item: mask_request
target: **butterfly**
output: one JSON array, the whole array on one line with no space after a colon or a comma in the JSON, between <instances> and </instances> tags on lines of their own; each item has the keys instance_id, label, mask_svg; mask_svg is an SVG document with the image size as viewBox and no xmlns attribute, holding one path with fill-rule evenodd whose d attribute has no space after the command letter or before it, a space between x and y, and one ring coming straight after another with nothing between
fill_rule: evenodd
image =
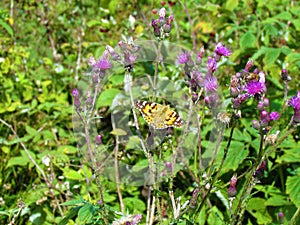
<instances>
[{"instance_id":1,"label":"butterfly","mask_svg":"<svg viewBox=\"0 0 300 225\"><path fill-rule=\"evenodd\" d=\"M156 129L164 129L170 127L179 127L183 126L184 122L175 111L171 110L169 105L164 105L153 102L149 102L145 101L137 100L134 105L141 113L143 117L149 125L150 125Z\"/></svg>"}]
</instances>

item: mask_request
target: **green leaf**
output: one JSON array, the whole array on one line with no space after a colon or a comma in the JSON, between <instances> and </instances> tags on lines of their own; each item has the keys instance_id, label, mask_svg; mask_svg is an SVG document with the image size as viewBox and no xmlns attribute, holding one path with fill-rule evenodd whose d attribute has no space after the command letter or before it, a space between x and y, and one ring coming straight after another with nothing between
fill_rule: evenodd
<instances>
[{"instance_id":1,"label":"green leaf","mask_svg":"<svg viewBox=\"0 0 300 225\"><path fill-rule=\"evenodd\" d=\"M268 206L280 206L288 205L292 204L288 202L286 196L282 195L277 195L272 197L271 197L266 200L265 205Z\"/></svg>"},{"instance_id":2,"label":"green leaf","mask_svg":"<svg viewBox=\"0 0 300 225\"><path fill-rule=\"evenodd\" d=\"M264 59L267 66L271 66L269 65L272 64L276 61L279 56L281 52L281 49L279 48L267 48L265 52L265 56Z\"/></svg>"},{"instance_id":3,"label":"green leaf","mask_svg":"<svg viewBox=\"0 0 300 225\"><path fill-rule=\"evenodd\" d=\"M213 206L210 210L210 212L207 220L208 224L209 225L221 225L225 224L223 213L215 206Z\"/></svg>"},{"instance_id":4,"label":"green leaf","mask_svg":"<svg viewBox=\"0 0 300 225\"><path fill-rule=\"evenodd\" d=\"M251 32L249 31L243 35L240 40L240 45L242 49L255 48L256 46L256 38L254 34Z\"/></svg>"},{"instance_id":5,"label":"green leaf","mask_svg":"<svg viewBox=\"0 0 300 225\"><path fill-rule=\"evenodd\" d=\"M286 184L286 188L287 194L289 194L291 200L299 209L300 205L300 194L299 196L300 190L300 177L298 173L297 175L293 176L288 176L287 179Z\"/></svg>"},{"instance_id":6,"label":"green leaf","mask_svg":"<svg viewBox=\"0 0 300 225\"><path fill-rule=\"evenodd\" d=\"M78 172L69 168L64 168L63 173L66 178L74 180L81 180L83 179L82 175Z\"/></svg>"},{"instance_id":7,"label":"green leaf","mask_svg":"<svg viewBox=\"0 0 300 225\"><path fill-rule=\"evenodd\" d=\"M222 173L228 172L229 170L233 170L235 171L238 167L244 160L248 155L249 154L249 150L246 148L244 143L236 141L232 141L226 158L222 169ZM220 148L220 151L218 152L217 159L218 165L221 161L222 156L223 158L224 152L225 144L223 141L222 144Z\"/></svg>"},{"instance_id":8,"label":"green leaf","mask_svg":"<svg viewBox=\"0 0 300 225\"><path fill-rule=\"evenodd\" d=\"M77 153L77 148L73 146L69 145L63 145L59 147L58 150L59 151L64 153L65 154L73 154Z\"/></svg>"},{"instance_id":9,"label":"green leaf","mask_svg":"<svg viewBox=\"0 0 300 225\"><path fill-rule=\"evenodd\" d=\"M79 218L81 222L85 222L85 223L92 219L93 216L95 211L94 207L90 204L87 204L83 206L79 209L78 214L78 218Z\"/></svg>"},{"instance_id":10,"label":"green leaf","mask_svg":"<svg viewBox=\"0 0 300 225\"><path fill-rule=\"evenodd\" d=\"M300 53L292 53L288 54L286 58L286 62L291 63L295 62L300 61Z\"/></svg>"},{"instance_id":11,"label":"green leaf","mask_svg":"<svg viewBox=\"0 0 300 225\"><path fill-rule=\"evenodd\" d=\"M139 199L135 198L127 197L128 198L124 198L123 201L125 205L129 210L130 211L133 213L131 214L142 213L146 208L145 202Z\"/></svg>"},{"instance_id":12,"label":"green leaf","mask_svg":"<svg viewBox=\"0 0 300 225\"><path fill-rule=\"evenodd\" d=\"M294 25L297 31L300 31L300 19L295 19L293 20L292 21L292 22Z\"/></svg>"},{"instance_id":13,"label":"green leaf","mask_svg":"<svg viewBox=\"0 0 300 225\"><path fill-rule=\"evenodd\" d=\"M237 0L227 0L226 3L225 8L230 11L233 11L238 5L239 1Z\"/></svg>"},{"instance_id":14,"label":"green leaf","mask_svg":"<svg viewBox=\"0 0 300 225\"><path fill-rule=\"evenodd\" d=\"M269 214L265 205L265 200L261 198L251 198L248 203L247 208L248 212L257 219L257 223L260 224L267 224L272 222L272 218Z\"/></svg>"},{"instance_id":15,"label":"green leaf","mask_svg":"<svg viewBox=\"0 0 300 225\"><path fill-rule=\"evenodd\" d=\"M14 36L14 32L10 25L6 23L6 22L1 19L0 20L0 24L7 32L7 33L13 37Z\"/></svg>"},{"instance_id":16,"label":"green leaf","mask_svg":"<svg viewBox=\"0 0 300 225\"><path fill-rule=\"evenodd\" d=\"M6 167L21 166L26 166L29 161L30 160L26 157L19 156L15 157L10 158L6 166Z\"/></svg>"},{"instance_id":17,"label":"green leaf","mask_svg":"<svg viewBox=\"0 0 300 225\"><path fill-rule=\"evenodd\" d=\"M291 21L292 20L292 16L289 12L285 11L285 12L280 13L273 17L274 18L282 20Z\"/></svg>"},{"instance_id":18,"label":"green leaf","mask_svg":"<svg viewBox=\"0 0 300 225\"><path fill-rule=\"evenodd\" d=\"M79 205L85 203L80 199L74 199L70 200L61 204L62 205L70 206Z\"/></svg>"},{"instance_id":19,"label":"green leaf","mask_svg":"<svg viewBox=\"0 0 300 225\"><path fill-rule=\"evenodd\" d=\"M115 97L120 91L119 89L111 88L109 89L107 89L102 92L99 97L97 101L97 107L109 106L111 105L113 100Z\"/></svg>"}]
</instances>

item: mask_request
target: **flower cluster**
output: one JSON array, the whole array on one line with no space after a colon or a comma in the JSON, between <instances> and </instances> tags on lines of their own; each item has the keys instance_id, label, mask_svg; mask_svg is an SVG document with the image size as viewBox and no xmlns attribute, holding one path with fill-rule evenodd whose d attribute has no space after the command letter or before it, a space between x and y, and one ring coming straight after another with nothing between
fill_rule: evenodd
<instances>
[{"instance_id":1,"label":"flower cluster","mask_svg":"<svg viewBox=\"0 0 300 225\"><path fill-rule=\"evenodd\" d=\"M152 19L152 24L154 35L158 38L162 40L166 37L168 37L172 27L172 23L174 19L174 16L172 15L166 17L166 10L165 8L161 8L159 11L159 18L157 19Z\"/></svg>"},{"instance_id":2,"label":"flower cluster","mask_svg":"<svg viewBox=\"0 0 300 225\"><path fill-rule=\"evenodd\" d=\"M227 48L221 43L221 42L217 44L213 55L208 57L206 65L206 73L202 74L199 69L199 67L202 63L204 52L203 46L196 55L196 59L193 60L189 51L184 51L177 57L178 64L184 64L184 72L187 80L188 80L192 93L192 99L195 103L198 99L198 94L200 89L204 87L205 93L205 102L208 107L212 108L216 106L218 102L217 90L218 88L218 83L217 79L214 75L217 68L217 63L221 58L223 56L227 57L231 55L232 52Z\"/></svg>"},{"instance_id":3,"label":"flower cluster","mask_svg":"<svg viewBox=\"0 0 300 225\"><path fill-rule=\"evenodd\" d=\"M106 73L106 69L107 70L111 68L111 63L108 57L109 53L109 51L107 50L105 50L100 58L101 59L95 60L95 59L92 55L89 60L89 65L92 66L92 72L93 70L92 79L93 83L99 83L104 77Z\"/></svg>"},{"instance_id":4,"label":"flower cluster","mask_svg":"<svg viewBox=\"0 0 300 225\"><path fill-rule=\"evenodd\" d=\"M239 109L244 102L249 99L253 98L257 100L257 108L260 112L260 121L253 120L252 122L254 128L258 129L261 127L267 127L270 122L273 121L278 120L280 116L278 112L274 111L269 113L266 109L269 105L269 99L264 97L267 91L265 75L262 71L255 69L251 72L249 71L253 68L254 64L253 60L249 60L242 72L237 73L231 77L230 88L230 94L232 98L232 107L235 109Z\"/></svg>"},{"instance_id":5,"label":"flower cluster","mask_svg":"<svg viewBox=\"0 0 300 225\"><path fill-rule=\"evenodd\" d=\"M300 123L300 92L299 90L297 96L292 96L289 101L289 105L293 107L294 109L293 122L294 124L299 123Z\"/></svg>"}]
</instances>

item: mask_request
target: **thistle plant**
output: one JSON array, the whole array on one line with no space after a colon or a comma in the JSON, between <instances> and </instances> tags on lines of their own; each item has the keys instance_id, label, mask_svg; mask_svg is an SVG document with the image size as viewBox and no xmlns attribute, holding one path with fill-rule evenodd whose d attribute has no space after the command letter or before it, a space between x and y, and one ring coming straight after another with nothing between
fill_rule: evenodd
<instances>
[{"instance_id":1,"label":"thistle plant","mask_svg":"<svg viewBox=\"0 0 300 225\"><path fill-rule=\"evenodd\" d=\"M268 168L268 156L274 152L275 146L283 142L276 124L281 119L281 112L274 111L268 95L268 85L266 73L255 67L256 62L250 59L242 69L229 77L227 103L225 104L221 88L220 75L224 74L222 66L234 52L221 42L217 42L212 49L197 48L194 52L184 48L173 48L166 41L173 29L174 15L167 16L167 10L163 8L159 10L159 18L152 20L151 25L156 41L150 41L142 44L130 38L126 41L120 41L116 48L107 45L103 54L98 60L90 57L91 74L89 84L80 90L74 88L72 92L76 114L76 123L82 123L84 142L82 150L90 163L97 177L101 206L100 212L103 222L107 224L138 224L143 220L147 224L162 223L166 221L170 223L189 222L193 224L203 223L202 213L212 206L211 200L216 194L223 202L227 211L220 219L224 224L243 224L243 219L254 189L261 183ZM124 93L116 95L111 107L112 134L114 138L113 147L110 151L103 139L103 132L91 132L89 125L94 125L97 99L105 87L109 71L113 73L124 73ZM234 135L238 128L246 105L254 111L251 125L259 140L251 157L246 159L247 165L244 172L237 170L228 180L225 169L236 144ZM142 171L145 181L139 184L145 191L147 206L144 219L141 214L127 215L122 193L124 188L124 175L127 171L129 177L133 175L131 170L127 170L122 165L136 154L141 158L133 160L143 162ZM113 172L121 212L111 209L105 202L101 180L101 175L108 175L105 170ZM300 122L300 91L297 96L293 96L287 103L294 108L294 114L291 124L293 126ZM170 46L170 55L180 82L163 83L172 77L165 78L162 74L171 71L167 54ZM176 194L176 183L188 174L190 178L191 187L181 194ZM150 55L153 71L142 78L136 72ZM285 84L283 106L287 101L289 76L286 70L282 70L281 77ZM206 131L206 140L202 133L208 117L211 119L210 132ZM134 153L129 153L120 160L118 156L131 145ZM177 112L170 107L180 105L184 113ZM173 93L169 93L169 84L175 87ZM142 120L135 108L139 110L146 121ZM113 213L116 217L110 218L109 213ZM125 104L127 109L120 110ZM209 154L209 158L204 158L205 154ZM203 145L203 140L210 144ZM132 170L139 170L134 165ZM225 195L220 191L227 190ZM178 93L183 95L178 97Z\"/></svg>"}]
</instances>

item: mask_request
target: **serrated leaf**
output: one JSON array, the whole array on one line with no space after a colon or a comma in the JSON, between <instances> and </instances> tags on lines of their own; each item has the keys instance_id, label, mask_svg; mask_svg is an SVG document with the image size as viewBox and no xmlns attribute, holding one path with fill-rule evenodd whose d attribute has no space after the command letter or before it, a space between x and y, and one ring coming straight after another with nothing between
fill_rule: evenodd
<instances>
[{"instance_id":1,"label":"serrated leaf","mask_svg":"<svg viewBox=\"0 0 300 225\"><path fill-rule=\"evenodd\" d=\"M222 169L222 173L228 172L229 170L233 170L235 171L238 167L244 160L248 155L249 154L249 150L246 148L244 143L236 141L232 141L226 158ZM225 144L223 141L222 144L220 148L220 151L218 152L217 159L218 165L221 161L221 157L222 158L224 154Z\"/></svg>"},{"instance_id":2,"label":"serrated leaf","mask_svg":"<svg viewBox=\"0 0 300 225\"><path fill-rule=\"evenodd\" d=\"M286 184L286 188L287 194L289 194L291 200L296 206L296 207L300 208L300 194L299 196L300 190L300 177L298 174L294 176L288 176L287 179Z\"/></svg>"},{"instance_id":3,"label":"serrated leaf","mask_svg":"<svg viewBox=\"0 0 300 225\"><path fill-rule=\"evenodd\" d=\"M240 45L242 49L255 48L256 46L256 38L254 34L251 32L249 31L243 35L240 40Z\"/></svg>"}]
</instances>

